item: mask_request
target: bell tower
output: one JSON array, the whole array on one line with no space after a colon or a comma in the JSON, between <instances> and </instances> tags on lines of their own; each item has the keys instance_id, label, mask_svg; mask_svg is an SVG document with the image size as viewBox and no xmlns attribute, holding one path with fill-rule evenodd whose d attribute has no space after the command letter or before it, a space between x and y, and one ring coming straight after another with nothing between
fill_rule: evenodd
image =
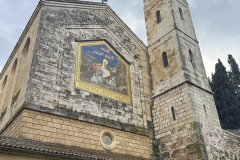
<instances>
[{"instance_id":1,"label":"bell tower","mask_svg":"<svg viewBox=\"0 0 240 160\"><path fill-rule=\"evenodd\" d=\"M160 151L160 157L163 159L172 159L174 158L183 160L186 159L191 160L202 159L207 160L210 153L210 147L208 143L208 131L212 130L216 131L221 129L219 120L212 93L207 79L201 54L197 38L195 32L188 4L186 0L144 0L144 9L147 33L148 41L148 51L150 59L152 82L152 98L153 104L152 108L153 122L155 134L155 138L158 143Z\"/></svg>"}]
</instances>

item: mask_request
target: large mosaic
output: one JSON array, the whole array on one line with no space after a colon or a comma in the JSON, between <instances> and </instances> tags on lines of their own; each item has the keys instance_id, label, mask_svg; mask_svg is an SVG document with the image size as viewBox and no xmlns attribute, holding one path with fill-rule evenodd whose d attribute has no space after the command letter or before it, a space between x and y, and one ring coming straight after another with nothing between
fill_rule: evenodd
<instances>
[{"instance_id":1,"label":"large mosaic","mask_svg":"<svg viewBox=\"0 0 240 160\"><path fill-rule=\"evenodd\" d=\"M104 97L119 101L124 103L131 104L130 81L130 77L129 64L105 41L88 41L84 42L79 42L77 49L76 74L76 78L75 87Z\"/></svg>"}]
</instances>

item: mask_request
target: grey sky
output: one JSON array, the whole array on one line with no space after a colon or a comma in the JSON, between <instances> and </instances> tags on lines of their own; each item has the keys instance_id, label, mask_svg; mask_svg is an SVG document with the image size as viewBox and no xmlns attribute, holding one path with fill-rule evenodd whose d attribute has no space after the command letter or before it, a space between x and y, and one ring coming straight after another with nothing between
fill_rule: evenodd
<instances>
[{"instance_id":1,"label":"grey sky","mask_svg":"<svg viewBox=\"0 0 240 160\"><path fill-rule=\"evenodd\" d=\"M239 31L240 27L240 0L188 0L196 32L200 45L207 74L210 75L214 70L215 63L217 62L217 58L220 58L227 68L227 55L231 53L240 66L240 35ZM0 13L0 71L1 71L13 49L36 6L39 0L1 0L0 3L1 8ZM108 4L139 37L141 39L147 44L146 39L146 34L143 10L143 0L109 0ZM99 2L102 0L93 0Z\"/></svg>"}]
</instances>

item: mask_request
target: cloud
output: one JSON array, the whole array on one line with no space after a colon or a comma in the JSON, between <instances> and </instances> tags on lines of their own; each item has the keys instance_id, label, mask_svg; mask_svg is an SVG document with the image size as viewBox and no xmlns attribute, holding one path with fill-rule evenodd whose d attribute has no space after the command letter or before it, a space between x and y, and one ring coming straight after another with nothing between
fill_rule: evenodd
<instances>
[{"instance_id":1,"label":"cloud","mask_svg":"<svg viewBox=\"0 0 240 160\"><path fill-rule=\"evenodd\" d=\"M17 42L33 12L38 2L38 0L31 0L31 3L29 3L29 0L23 0L19 1L11 0L1 0L0 3L1 8L0 13L0 52L0 71L1 71L14 48Z\"/></svg>"},{"instance_id":2,"label":"cloud","mask_svg":"<svg viewBox=\"0 0 240 160\"><path fill-rule=\"evenodd\" d=\"M200 45L206 70L209 76L214 70L215 62L216 64L219 57L227 68L227 60L227 55L231 53L236 60L240 65L240 45L239 47L240 37L239 31L240 25L240 0L188 0L188 1L197 35ZM1 70L14 47L37 4L39 0L31 0L31 4L28 0L14 1L16 0L1 0L0 3L1 8L0 13L0 51L1 49L0 57L0 70ZM144 19L143 6L143 0L123 0L119 1L115 0L109 0L108 4L118 15L136 34L141 40L147 44L146 32ZM100 2L102 0L93 0L96 2Z\"/></svg>"},{"instance_id":3,"label":"cloud","mask_svg":"<svg viewBox=\"0 0 240 160\"><path fill-rule=\"evenodd\" d=\"M236 60L240 65L240 48L239 44L240 40L240 34L238 34L238 30L240 27L240 11L239 13L240 5L240 0L231 0L227 1L223 0L205 0L199 1L195 0L191 0L195 7L191 7L191 11L194 24L196 31L197 36L199 41L207 74L209 76L214 72L215 68L215 64L217 63L217 59L220 58L226 67L228 68L227 58L228 54L232 54Z\"/></svg>"}]
</instances>

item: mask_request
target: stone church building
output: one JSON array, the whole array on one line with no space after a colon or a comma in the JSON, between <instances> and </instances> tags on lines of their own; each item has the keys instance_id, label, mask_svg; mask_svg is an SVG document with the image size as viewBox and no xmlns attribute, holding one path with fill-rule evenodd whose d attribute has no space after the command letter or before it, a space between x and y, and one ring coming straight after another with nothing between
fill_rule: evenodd
<instances>
[{"instance_id":1,"label":"stone church building","mask_svg":"<svg viewBox=\"0 0 240 160\"><path fill-rule=\"evenodd\" d=\"M3 69L0 76L0 160L69 160L73 159L86 160L240 160L240 137L229 132L222 130L220 124L211 89L207 79L199 46L194 29L187 0L143 0L148 42L147 46L140 40L106 3L100 3L77 0L40 0L40 1Z\"/></svg>"}]
</instances>

